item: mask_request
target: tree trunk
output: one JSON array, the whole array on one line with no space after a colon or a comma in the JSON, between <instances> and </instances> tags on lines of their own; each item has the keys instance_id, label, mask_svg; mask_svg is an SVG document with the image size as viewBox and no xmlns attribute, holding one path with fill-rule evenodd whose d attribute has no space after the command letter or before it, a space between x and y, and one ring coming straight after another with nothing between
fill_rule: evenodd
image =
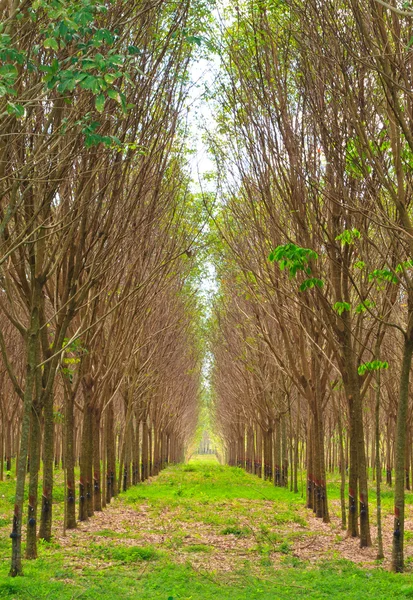
<instances>
[{"instance_id":1,"label":"tree trunk","mask_svg":"<svg viewBox=\"0 0 413 600\"><path fill-rule=\"evenodd\" d=\"M341 526L344 531L346 528L346 509L345 496L346 474L346 462L344 449L343 432L343 427L341 418L340 409L336 410L337 416L337 420L339 436L339 447L340 473L341 477L340 488L341 515Z\"/></svg>"},{"instance_id":2,"label":"tree trunk","mask_svg":"<svg viewBox=\"0 0 413 600\"><path fill-rule=\"evenodd\" d=\"M39 403L33 402L31 419L30 434L30 454L29 485L29 493L28 516L27 529L26 548L25 555L27 559L37 559L37 520L38 498L38 483L40 464L41 430L41 409Z\"/></svg>"},{"instance_id":3,"label":"tree trunk","mask_svg":"<svg viewBox=\"0 0 413 600\"><path fill-rule=\"evenodd\" d=\"M312 433L313 425L313 420L310 410L308 411L307 430L307 443L306 447L307 453L307 501L306 506L310 509L315 509L314 500L314 489L313 477L314 469L313 446L313 437Z\"/></svg>"},{"instance_id":4,"label":"tree trunk","mask_svg":"<svg viewBox=\"0 0 413 600\"><path fill-rule=\"evenodd\" d=\"M21 538L24 495L26 472L29 438L31 413L32 409L33 389L35 380L37 365L37 355L39 328L39 316L38 303L40 290L36 291L34 305L31 314L31 320L27 346L25 387L23 401L23 413L20 437L20 449L16 472L16 483L15 504L11 537L12 541L12 551L10 575L15 576L22 574L21 551Z\"/></svg>"},{"instance_id":5,"label":"tree trunk","mask_svg":"<svg viewBox=\"0 0 413 600\"><path fill-rule=\"evenodd\" d=\"M375 408L375 436L376 440L375 449L376 484L377 508L377 535L378 545L377 558L378 560L384 558L382 535L381 508L381 475L380 452L380 401L381 389L380 382L381 384L380 370L377 370L377 377L376 401Z\"/></svg>"},{"instance_id":6,"label":"tree trunk","mask_svg":"<svg viewBox=\"0 0 413 600\"><path fill-rule=\"evenodd\" d=\"M353 537L357 537L359 535L358 522L357 497L358 485L358 471L357 450L355 424L355 420L354 401L351 395L348 397L350 421L349 444L349 502L348 525L348 534Z\"/></svg>"},{"instance_id":7,"label":"tree trunk","mask_svg":"<svg viewBox=\"0 0 413 600\"><path fill-rule=\"evenodd\" d=\"M401 573L404 569L404 541L405 499L405 452L407 428L407 417L409 398L409 381L413 350L413 340L407 337L404 342L403 357L400 381L399 403L397 414L396 429L395 452L395 496L393 545L392 550L392 571Z\"/></svg>"},{"instance_id":8,"label":"tree trunk","mask_svg":"<svg viewBox=\"0 0 413 600\"><path fill-rule=\"evenodd\" d=\"M273 436L273 431L271 427L263 432L264 452L264 480L272 480L272 476L273 472L272 465L273 458L272 456L273 452L272 448Z\"/></svg>"},{"instance_id":9,"label":"tree trunk","mask_svg":"<svg viewBox=\"0 0 413 600\"><path fill-rule=\"evenodd\" d=\"M148 465L149 467L149 453L148 436L149 438L148 430L148 426L146 417L143 422L142 433L142 467L141 471L142 475L142 481L144 481L148 478L149 472Z\"/></svg>"},{"instance_id":10,"label":"tree trunk","mask_svg":"<svg viewBox=\"0 0 413 600\"><path fill-rule=\"evenodd\" d=\"M387 485L392 486L392 471L391 448L391 443L390 420L390 416L387 420L386 451L387 458L386 463L386 481Z\"/></svg>"},{"instance_id":11,"label":"tree trunk","mask_svg":"<svg viewBox=\"0 0 413 600\"><path fill-rule=\"evenodd\" d=\"M106 499L107 503L110 503L112 497L117 496L116 473L116 460L115 443L114 420L113 404L111 401L107 407L106 418L106 437L107 465L107 471L106 478L107 476Z\"/></svg>"},{"instance_id":12,"label":"tree trunk","mask_svg":"<svg viewBox=\"0 0 413 600\"><path fill-rule=\"evenodd\" d=\"M92 499L91 490L92 454L92 420L91 409L89 399L85 397L83 417L83 424L81 444L80 472L79 495L79 521L86 521L91 516L92 508L90 505Z\"/></svg>"},{"instance_id":13,"label":"tree trunk","mask_svg":"<svg viewBox=\"0 0 413 600\"><path fill-rule=\"evenodd\" d=\"M281 430L280 417L278 417L275 423L274 442L275 447L274 456L275 465L274 466L274 484L277 486L282 486L282 462L283 464L282 455L282 441Z\"/></svg>"},{"instance_id":14,"label":"tree trunk","mask_svg":"<svg viewBox=\"0 0 413 600\"><path fill-rule=\"evenodd\" d=\"M134 486L141 481L140 470L140 463L141 459L140 454L140 422L138 418L136 418L136 432L135 436L134 455Z\"/></svg>"},{"instance_id":15,"label":"tree trunk","mask_svg":"<svg viewBox=\"0 0 413 600\"><path fill-rule=\"evenodd\" d=\"M66 529L73 529L77 527L76 518L75 493L75 467L74 444L74 399L71 393L65 388L65 433L64 437L65 441L65 457L66 487L67 487L65 496L66 508L66 521L65 525Z\"/></svg>"},{"instance_id":16,"label":"tree trunk","mask_svg":"<svg viewBox=\"0 0 413 600\"><path fill-rule=\"evenodd\" d=\"M257 426L256 431L256 452L255 457L256 455L255 468L255 474L259 477L261 477L262 459L262 437L261 428Z\"/></svg>"},{"instance_id":17,"label":"tree trunk","mask_svg":"<svg viewBox=\"0 0 413 600\"><path fill-rule=\"evenodd\" d=\"M96 408L93 412L92 417L92 426L93 448L93 503L94 511L102 511L101 477L100 445L100 424L101 416L100 409Z\"/></svg>"},{"instance_id":18,"label":"tree trunk","mask_svg":"<svg viewBox=\"0 0 413 600\"><path fill-rule=\"evenodd\" d=\"M44 429L43 452L43 488L41 514L40 519L39 538L49 541L51 540L52 520L52 505L53 485L54 463L54 416L53 412L54 400L53 392L46 395L44 403Z\"/></svg>"}]
</instances>

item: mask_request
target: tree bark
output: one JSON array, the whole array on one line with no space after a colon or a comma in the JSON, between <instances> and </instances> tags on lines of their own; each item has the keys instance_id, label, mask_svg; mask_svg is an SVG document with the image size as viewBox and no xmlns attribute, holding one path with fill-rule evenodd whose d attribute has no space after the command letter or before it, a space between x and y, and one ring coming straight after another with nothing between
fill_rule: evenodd
<instances>
[{"instance_id":1,"label":"tree bark","mask_svg":"<svg viewBox=\"0 0 413 600\"><path fill-rule=\"evenodd\" d=\"M52 520L53 477L54 471L54 415L53 411L54 403L53 391L45 396L44 407L44 429L43 452L43 490L39 534L39 538L49 541L51 540Z\"/></svg>"},{"instance_id":2,"label":"tree bark","mask_svg":"<svg viewBox=\"0 0 413 600\"><path fill-rule=\"evenodd\" d=\"M380 458L380 411L381 381L380 370L377 370L377 377L376 399L375 408L375 439L376 437L375 449L376 485L377 521L377 537L378 543L377 560L384 558L382 534L381 509L381 475L382 477Z\"/></svg>"},{"instance_id":3,"label":"tree bark","mask_svg":"<svg viewBox=\"0 0 413 600\"><path fill-rule=\"evenodd\" d=\"M77 527L76 517L75 494L75 467L74 444L74 400L71 393L65 388L65 437L65 454L66 488L65 500L66 504L66 529L73 529Z\"/></svg>"},{"instance_id":4,"label":"tree bark","mask_svg":"<svg viewBox=\"0 0 413 600\"><path fill-rule=\"evenodd\" d=\"M410 373L413 351L413 339L406 336L404 343L402 366L400 380L399 404L397 414L396 429L395 452L395 467L394 528L392 550L392 570L395 572L403 572L404 568L404 531L405 509L405 461L407 426L407 417L409 397L409 385Z\"/></svg>"},{"instance_id":5,"label":"tree bark","mask_svg":"<svg viewBox=\"0 0 413 600\"><path fill-rule=\"evenodd\" d=\"M28 516L27 528L26 547L25 555L27 559L37 559L37 520L38 498L38 485L40 462L41 432L41 410L40 406L37 402L33 402L31 419L30 434L30 458L29 481L29 493Z\"/></svg>"},{"instance_id":6,"label":"tree bark","mask_svg":"<svg viewBox=\"0 0 413 600\"><path fill-rule=\"evenodd\" d=\"M20 449L16 472L16 483L15 504L11 537L12 541L12 553L10 575L15 576L22 574L21 551L21 538L24 495L26 472L30 426L30 422L32 409L33 391L37 366L37 354L39 330L39 314L38 303L41 290L37 289L35 292L35 297L31 314L30 328L28 335L25 387L23 401L23 414L20 438Z\"/></svg>"}]
</instances>

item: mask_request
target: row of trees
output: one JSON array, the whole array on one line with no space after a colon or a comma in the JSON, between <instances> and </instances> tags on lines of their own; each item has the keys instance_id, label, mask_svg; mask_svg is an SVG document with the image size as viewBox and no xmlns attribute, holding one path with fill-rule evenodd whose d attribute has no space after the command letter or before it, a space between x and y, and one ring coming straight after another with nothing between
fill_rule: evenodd
<instances>
[{"instance_id":1,"label":"row of trees","mask_svg":"<svg viewBox=\"0 0 413 600\"><path fill-rule=\"evenodd\" d=\"M413 117L411 28L413 13L408 9L382 1L288 0L284 2L237 2L228 11L222 36L222 73L215 91L218 129L210 144L217 161L223 208L215 220L226 248L216 267L223 281L216 319L219 325L215 347L216 414L232 460L252 462L254 453L282 481L283 466L288 455L287 428L293 456L305 435L310 505L314 505L317 515L328 521L325 451L329 422L338 433L343 485L346 477L344 427L348 427L348 532L359 537L361 546L371 545L367 471L367 447L373 438L379 486L382 461L379 448L386 436L388 468L395 468L395 505L392 566L395 571L403 571L404 493L412 435L409 414L409 383L413 345L413 216L412 211ZM375 421L366 428L365 407L374 406Z\"/></svg>"},{"instance_id":2,"label":"row of trees","mask_svg":"<svg viewBox=\"0 0 413 600\"><path fill-rule=\"evenodd\" d=\"M199 349L192 329L198 310L190 285L192 247L197 239L200 215L194 198L188 193L188 178L184 170L185 105L190 60L206 8L202 2L151 0L131 3L85 0L81 2L40 0L34 3L1 3L2 28L0 34L0 110L2 129L0 144L0 343L2 366L1 414L7 457L11 460L11 430L17 447L16 494L13 522L11 576L22 572L21 547L26 472L29 468L26 557L36 558L37 535L49 541L52 524L54 462L62 458L65 471L66 527L76 527L75 461L80 460L78 519L87 519L123 487L157 472L166 462L180 460L196 421L196 398L199 381ZM38 499L38 482L42 457L42 496Z\"/></svg>"}]
</instances>

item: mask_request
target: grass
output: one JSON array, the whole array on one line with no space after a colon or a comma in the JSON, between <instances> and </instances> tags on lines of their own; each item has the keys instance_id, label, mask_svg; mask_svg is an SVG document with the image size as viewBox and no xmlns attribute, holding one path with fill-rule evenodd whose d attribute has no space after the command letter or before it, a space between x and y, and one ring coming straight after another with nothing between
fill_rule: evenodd
<instances>
[{"instance_id":1,"label":"grass","mask_svg":"<svg viewBox=\"0 0 413 600\"><path fill-rule=\"evenodd\" d=\"M167 468L158 478L130 489L106 511L104 523L99 525L97 516L87 526L89 531L81 530L71 533L69 540L57 539L51 544L39 543L39 560L24 563L25 576L12 579L8 577L10 543L8 539L14 482L0 483L0 599L21 599L74 600L100 599L113 600L132 598L141 600L267 600L295 598L328 599L333 598L386 600L392 598L413 598L413 577L410 573L396 575L379 568L363 569L335 554L313 564L299 558L294 551L294 542L318 539L307 523L308 514L300 497L254 477L237 468L220 466L217 462L203 457L184 465ZM333 483L330 499L335 497L337 483ZM110 513L114 521L107 521Z\"/></svg>"}]
</instances>

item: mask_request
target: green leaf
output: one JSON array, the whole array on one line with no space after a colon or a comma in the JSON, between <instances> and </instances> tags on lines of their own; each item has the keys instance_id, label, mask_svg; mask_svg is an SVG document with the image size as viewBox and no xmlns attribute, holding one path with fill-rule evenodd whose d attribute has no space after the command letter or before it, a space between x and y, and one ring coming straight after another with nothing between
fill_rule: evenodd
<instances>
[{"instance_id":1,"label":"green leaf","mask_svg":"<svg viewBox=\"0 0 413 600\"><path fill-rule=\"evenodd\" d=\"M94 60L90 59L84 59L81 64L84 71L87 71L95 68L96 66Z\"/></svg>"},{"instance_id":2,"label":"green leaf","mask_svg":"<svg viewBox=\"0 0 413 600\"><path fill-rule=\"evenodd\" d=\"M114 89L110 89L107 91L107 95L112 99L119 103L121 103L121 100L120 95L118 91Z\"/></svg>"},{"instance_id":3,"label":"green leaf","mask_svg":"<svg viewBox=\"0 0 413 600\"><path fill-rule=\"evenodd\" d=\"M6 109L8 114L16 116L17 118L21 118L24 117L25 112L24 107L20 104L9 103L7 105L7 109Z\"/></svg>"},{"instance_id":4,"label":"green leaf","mask_svg":"<svg viewBox=\"0 0 413 600\"><path fill-rule=\"evenodd\" d=\"M111 85L117 78L118 77L114 74L110 73L106 73L104 76L104 79L107 84Z\"/></svg>"},{"instance_id":5,"label":"green leaf","mask_svg":"<svg viewBox=\"0 0 413 600\"><path fill-rule=\"evenodd\" d=\"M193 36L186 36L186 41L191 44L195 44L201 47L203 39L201 38L203 37L191 35Z\"/></svg>"},{"instance_id":6,"label":"green leaf","mask_svg":"<svg viewBox=\"0 0 413 600\"><path fill-rule=\"evenodd\" d=\"M87 89L91 90L94 94L96 94L101 90L98 78L94 76L90 75L89 74L86 78L81 81L79 85L83 89Z\"/></svg>"},{"instance_id":7,"label":"green leaf","mask_svg":"<svg viewBox=\"0 0 413 600\"><path fill-rule=\"evenodd\" d=\"M365 268L366 264L364 261L360 260L361 261L357 261L354 263L354 267L361 270L361 269Z\"/></svg>"},{"instance_id":8,"label":"green leaf","mask_svg":"<svg viewBox=\"0 0 413 600\"><path fill-rule=\"evenodd\" d=\"M345 311L350 311L351 307L351 304L347 302L336 302L333 307L333 310L337 312L340 317Z\"/></svg>"},{"instance_id":9,"label":"green leaf","mask_svg":"<svg viewBox=\"0 0 413 600\"><path fill-rule=\"evenodd\" d=\"M405 270L413 267L413 262L410 258L409 260L403 262L397 265L395 271L397 273L401 273Z\"/></svg>"},{"instance_id":10,"label":"green leaf","mask_svg":"<svg viewBox=\"0 0 413 600\"><path fill-rule=\"evenodd\" d=\"M389 368L389 365L387 361L383 361L375 360L373 361L364 363L358 366L358 373L359 375L363 375L368 371L375 371L384 369L384 370Z\"/></svg>"},{"instance_id":11,"label":"green leaf","mask_svg":"<svg viewBox=\"0 0 413 600\"><path fill-rule=\"evenodd\" d=\"M353 244L356 239L360 239L361 235L359 230L358 230L354 228L350 230L345 230L335 238L337 241L341 241L342 245L344 245L349 244L347 245Z\"/></svg>"},{"instance_id":12,"label":"green leaf","mask_svg":"<svg viewBox=\"0 0 413 600\"><path fill-rule=\"evenodd\" d=\"M128 53L133 56L135 55L139 55L141 54L141 50L138 47L131 45L129 46L128 47Z\"/></svg>"},{"instance_id":13,"label":"green leaf","mask_svg":"<svg viewBox=\"0 0 413 600\"><path fill-rule=\"evenodd\" d=\"M105 98L104 94L100 93L100 94L96 96L95 101L95 107L98 112L101 113L103 112L105 104Z\"/></svg>"},{"instance_id":14,"label":"green leaf","mask_svg":"<svg viewBox=\"0 0 413 600\"><path fill-rule=\"evenodd\" d=\"M397 284L399 281L397 277L388 269L377 269L370 273L368 277L369 281L373 281L374 280L380 285L386 281Z\"/></svg>"},{"instance_id":15,"label":"green leaf","mask_svg":"<svg viewBox=\"0 0 413 600\"><path fill-rule=\"evenodd\" d=\"M301 292L311 289L315 287L319 287L319 288L323 287L324 283L321 279L315 278L310 278L303 281L299 288Z\"/></svg>"},{"instance_id":16,"label":"green leaf","mask_svg":"<svg viewBox=\"0 0 413 600\"><path fill-rule=\"evenodd\" d=\"M43 43L44 48L48 49L49 48L53 49L53 50L57 51L59 50L59 46L57 40L54 38L47 38Z\"/></svg>"},{"instance_id":17,"label":"green leaf","mask_svg":"<svg viewBox=\"0 0 413 600\"><path fill-rule=\"evenodd\" d=\"M97 53L94 58L94 60L96 64L99 68L103 68L105 65L105 60L102 54L98 53Z\"/></svg>"},{"instance_id":18,"label":"green leaf","mask_svg":"<svg viewBox=\"0 0 413 600\"><path fill-rule=\"evenodd\" d=\"M18 75L18 71L16 66L11 64L6 64L0 67L0 76L4 77L8 77L11 76L15 77Z\"/></svg>"},{"instance_id":19,"label":"green leaf","mask_svg":"<svg viewBox=\"0 0 413 600\"><path fill-rule=\"evenodd\" d=\"M362 313L363 313L368 309L375 307L375 303L374 302L367 299L356 306L355 312L359 314Z\"/></svg>"},{"instance_id":20,"label":"green leaf","mask_svg":"<svg viewBox=\"0 0 413 600\"><path fill-rule=\"evenodd\" d=\"M298 270L304 271L308 276L311 272L311 269L308 264L310 260L315 260L318 258L318 254L314 251L310 249L300 247L292 243L279 246L272 251L268 257L271 262L277 261L279 265L280 270L288 270L290 277L295 277Z\"/></svg>"}]
</instances>

